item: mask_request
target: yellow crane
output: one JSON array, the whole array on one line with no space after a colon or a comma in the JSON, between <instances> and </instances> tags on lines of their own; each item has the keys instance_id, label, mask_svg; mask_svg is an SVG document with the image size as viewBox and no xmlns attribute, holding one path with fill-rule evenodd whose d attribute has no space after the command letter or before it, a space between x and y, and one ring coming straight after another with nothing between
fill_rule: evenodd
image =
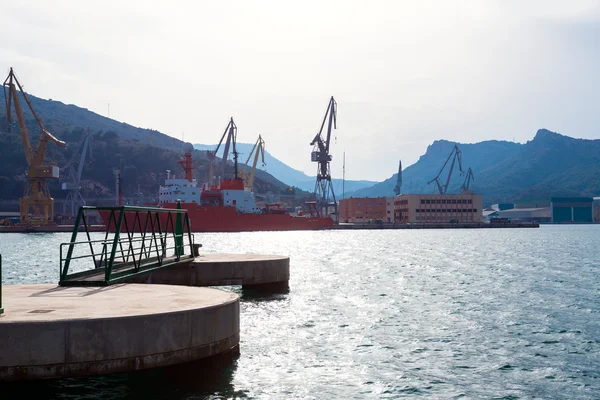
<instances>
[{"instance_id":1,"label":"yellow crane","mask_svg":"<svg viewBox=\"0 0 600 400\"><path fill-rule=\"evenodd\" d=\"M260 154L262 161L262 165L265 166L264 153L264 149L265 143L261 136L259 135L258 139L251 151L245 164L247 166L253 154L254 154L254 159L252 168L249 177L245 169L245 165L242 169L240 173L244 182L244 187L248 190L252 190L256 169L258 159Z\"/></svg>"},{"instance_id":2,"label":"yellow crane","mask_svg":"<svg viewBox=\"0 0 600 400\"><path fill-rule=\"evenodd\" d=\"M26 160L28 165L27 174L27 179L23 196L20 200L20 224L29 226L40 225L54 225L54 200L51 196L47 184L47 179L59 177L59 167L55 165L44 164L44 158L48 143L53 142L59 146L64 146L65 142L58 139L46 130L19 82L11 67L9 74L3 84L6 101L6 113L7 123L11 122L11 103L13 103L22 140L24 147ZM17 90L17 86L30 109L41 130L36 150L32 148L29 137Z\"/></svg>"}]
</instances>

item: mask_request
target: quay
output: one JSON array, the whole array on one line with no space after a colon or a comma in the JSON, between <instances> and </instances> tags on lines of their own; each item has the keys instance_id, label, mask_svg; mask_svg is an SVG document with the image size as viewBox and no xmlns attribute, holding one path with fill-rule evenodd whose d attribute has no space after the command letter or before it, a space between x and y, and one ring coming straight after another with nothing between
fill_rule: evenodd
<instances>
[{"instance_id":1,"label":"quay","mask_svg":"<svg viewBox=\"0 0 600 400\"><path fill-rule=\"evenodd\" d=\"M33 226L27 227L29 226L10 225L12 226L0 226L0 233L43 233L66 232L73 232L74 228L74 225L65 225ZM106 227L102 225L91 225L86 228L82 226L78 226L78 231L82 232L87 229L88 232L104 232L106 229Z\"/></svg>"},{"instance_id":2,"label":"quay","mask_svg":"<svg viewBox=\"0 0 600 400\"><path fill-rule=\"evenodd\" d=\"M332 230L361 229L458 229L456 228L465 229L492 228L539 228L539 222L510 222L508 223L409 223L405 224L377 223L368 224L346 223L340 223L327 228L325 229Z\"/></svg>"},{"instance_id":3,"label":"quay","mask_svg":"<svg viewBox=\"0 0 600 400\"><path fill-rule=\"evenodd\" d=\"M135 207L101 208L111 214L103 238L91 240L85 214L99 208L83 206L80 210L70 241L59 245L59 284L31 284L0 286L0 307L5 311L0 316L0 381L34 380L131 372L199 361L210 363L239 354L240 324L240 295L223 289L193 286L221 286L240 285L244 288L275 290L288 289L289 273L289 257L252 254L197 254L201 245L194 242L187 211L180 209L158 209ZM81 226L84 231L81 241L76 240Z\"/></svg>"},{"instance_id":4,"label":"quay","mask_svg":"<svg viewBox=\"0 0 600 400\"><path fill-rule=\"evenodd\" d=\"M239 296L235 293L217 289L162 285L119 284L103 287L62 287L50 284L32 285L8 285L3 287L3 305L5 312L0 317L0 381L45 379L127 372L167 366L206 359L216 356L236 356L239 352Z\"/></svg>"}]
</instances>

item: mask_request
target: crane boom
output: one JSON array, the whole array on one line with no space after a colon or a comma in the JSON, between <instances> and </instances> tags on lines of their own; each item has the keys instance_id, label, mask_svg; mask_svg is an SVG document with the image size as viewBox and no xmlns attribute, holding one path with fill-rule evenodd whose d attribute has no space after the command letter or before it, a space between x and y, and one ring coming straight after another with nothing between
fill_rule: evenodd
<instances>
[{"instance_id":1,"label":"crane boom","mask_svg":"<svg viewBox=\"0 0 600 400\"><path fill-rule=\"evenodd\" d=\"M264 153L264 149L265 144L260 134L251 151L250 152L245 164L247 166L253 154L254 154L254 159L249 178L244 168L242 169L241 174L244 180L244 185L248 190L252 190L254 180L255 176L256 168L259 157L260 155L262 159L262 165L265 165Z\"/></svg>"},{"instance_id":2,"label":"crane boom","mask_svg":"<svg viewBox=\"0 0 600 400\"><path fill-rule=\"evenodd\" d=\"M470 184L471 180L474 180L472 169L469 167L467 172L465 180L461 188L466 191L470 190L469 189Z\"/></svg>"},{"instance_id":3,"label":"crane boom","mask_svg":"<svg viewBox=\"0 0 600 400\"><path fill-rule=\"evenodd\" d=\"M13 82L13 77L15 81L17 79L14 76L12 68L11 68L9 76L4 82L5 92L5 98L6 96L6 88L8 85L8 94L6 102L7 106L7 111L6 116L7 124L11 122L11 113L10 108L11 102L14 103L14 107L21 136L25 152L25 155L28 166L31 166L33 161L33 150L31 146L27 129L15 84Z\"/></svg>"},{"instance_id":4,"label":"crane boom","mask_svg":"<svg viewBox=\"0 0 600 400\"><path fill-rule=\"evenodd\" d=\"M456 144L455 144L453 148L436 177L429 181L428 184L430 184L435 181L438 188L439 193L443 195L447 192L450 181L455 163L458 159L459 169L462 175L463 172L462 167L462 153ZM439 178L443 171L446 166L452 157L452 162L450 168L446 181L444 185L441 184Z\"/></svg>"},{"instance_id":5,"label":"crane boom","mask_svg":"<svg viewBox=\"0 0 600 400\"><path fill-rule=\"evenodd\" d=\"M402 179L402 164L400 159L399 164L397 178L397 183L394 189L395 194L398 195L401 193Z\"/></svg>"},{"instance_id":6,"label":"crane boom","mask_svg":"<svg viewBox=\"0 0 600 400\"><path fill-rule=\"evenodd\" d=\"M223 154L222 161L222 177L224 178L225 173L225 169L229 153L229 149L232 141L233 143L233 147L235 166L235 177L237 180L237 153L235 143L236 138L237 134L237 127L233 120L232 116L214 152L215 156L218 151L225 137L227 137Z\"/></svg>"}]
</instances>

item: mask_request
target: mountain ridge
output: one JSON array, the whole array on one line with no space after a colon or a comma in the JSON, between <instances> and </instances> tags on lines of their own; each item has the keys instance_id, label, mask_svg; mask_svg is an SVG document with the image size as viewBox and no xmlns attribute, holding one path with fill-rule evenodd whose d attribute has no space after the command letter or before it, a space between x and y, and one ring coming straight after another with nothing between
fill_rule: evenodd
<instances>
[{"instance_id":1,"label":"mountain ridge","mask_svg":"<svg viewBox=\"0 0 600 400\"><path fill-rule=\"evenodd\" d=\"M463 170L472 167L475 176L470 188L483 194L485 203L516 201L525 198L534 198L557 196L592 196L600 193L600 186L596 177L600 174L600 139L577 139L542 128L537 131L532 140L523 144L506 141L491 140L468 144L444 140L435 140L416 163L403 170L403 193L436 193L436 186L426 184L436 176L454 145L457 144L462 153ZM371 187L354 192L354 197L392 196L397 177L396 173L389 178ZM452 175L448 193L457 193L465 179L456 168ZM416 180L417 184L409 185Z\"/></svg>"}]
</instances>

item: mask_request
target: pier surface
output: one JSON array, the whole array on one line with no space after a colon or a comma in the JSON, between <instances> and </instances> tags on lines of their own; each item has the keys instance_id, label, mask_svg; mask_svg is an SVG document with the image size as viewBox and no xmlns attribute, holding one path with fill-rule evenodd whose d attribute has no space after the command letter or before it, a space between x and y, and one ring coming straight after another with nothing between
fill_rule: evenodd
<instances>
[{"instance_id":1,"label":"pier surface","mask_svg":"<svg viewBox=\"0 0 600 400\"><path fill-rule=\"evenodd\" d=\"M67 377L126 372L172 365L199 360L218 355L236 355L239 351L239 295L219 289L163 285L118 284L105 287L62 287L51 284L32 285L3 285L3 305L5 312L0 318L0 380L25 380Z\"/></svg>"},{"instance_id":2,"label":"pier surface","mask_svg":"<svg viewBox=\"0 0 600 400\"><path fill-rule=\"evenodd\" d=\"M135 277L127 282L165 284L195 286L219 286L240 285L244 288L251 288L273 290L287 289L290 275L289 265L290 257L274 255L244 254L216 254L207 253L198 256L191 262L154 271Z\"/></svg>"}]
</instances>

